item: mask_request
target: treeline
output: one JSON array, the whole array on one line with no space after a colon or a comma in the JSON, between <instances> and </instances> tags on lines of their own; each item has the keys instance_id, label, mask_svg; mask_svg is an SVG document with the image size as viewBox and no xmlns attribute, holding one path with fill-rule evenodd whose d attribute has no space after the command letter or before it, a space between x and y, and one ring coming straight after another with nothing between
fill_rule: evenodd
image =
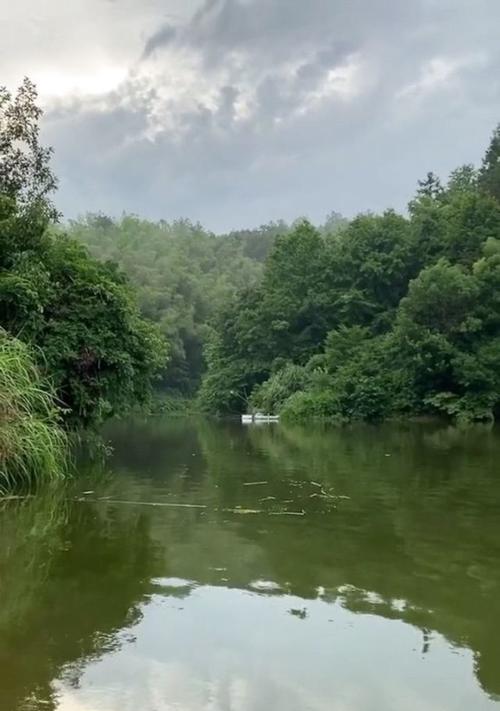
<instances>
[{"instance_id":1,"label":"treeline","mask_svg":"<svg viewBox=\"0 0 500 711\"><path fill-rule=\"evenodd\" d=\"M39 143L40 112L34 85L26 79L15 95L0 87L0 488L10 488L15 481L31 482L62 474L65 466L65 430L98 425L106 418L148 401L154 376L167 363L167 349L159 330L141 316L133 291L124 275L113 264L104 264L92 258L84 247L54 228L59 216L51 200L57 181L50 168L51 152Z\"/></svg>"},{"instance_id":2,"label":"treeline","mask_svg":"<svg viewBox=\"0 0 500 711\"><path fill-rule=\"evenodd\" d=\"M405 216L390 210L381 215L361 214L350 222L333 213L319 228L302 219L290 225L280 221L257 229L216 236L187 221L151 223L129 215L115 221L103 215L92 215L69 224L69 235L84 243L97 258L114 261L127 272L138 291L142 314L156 322L171 346L171 360L161 379L164 390L197 397L201 407L214 414L236 413L250 408L280 413L292 419L376 420L397 416L442 414L463 420L488 420L498 415L500 394L500 128L496 129L480 170L466 164L453 172L445 185L431 172L420 184Z\"/></svg>"},{"instance_id":3,"label":"treeline","mask_svg":"<svg viewBox=\"0 0 500 711\"><path fill-rule=\"evenodd\" d=\"M390 210L381 215L361 214L340 230L325 235L305 221L287 234L279 236L266 262L260 286L242 292L218 313L206 350L208 369L201 391L201 400L210 411L239 411L249 406L295 419L320 418L344 422L355 419L376 420L397 416L442 414L462 420L491 420L500 413L500 126L495 132L480 171L468 165L455 170L445 186L431 172L421 183L405 217Z\"/></svg>"}]
</instances>

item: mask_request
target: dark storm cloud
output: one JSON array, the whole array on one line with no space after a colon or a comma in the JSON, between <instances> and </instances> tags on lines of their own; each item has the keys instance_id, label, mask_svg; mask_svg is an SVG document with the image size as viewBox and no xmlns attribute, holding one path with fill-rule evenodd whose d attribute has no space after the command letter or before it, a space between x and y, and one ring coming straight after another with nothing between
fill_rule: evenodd
<instances>
[{"instance_id":1,"label":"dark storm cloud","mask_svg":"<svg viewBox=\"0 0 500 711\"><path fill-rule=\"evenodd\" d=\"M498 47L500 4L495 0L414 0L206 0L186 23L160 25L145 42L143 55L119 90L92 103L84 101L46 116L46 136L55 146L61 178L61 207L71 213L100 209L118 214L124 209L158 217L189 216L221 229L305 213L318 220L333 208L350 215L360 210L406 205L417 179L431 169L445 174L458 163L477 161L495 123L500 119L500 51Z\"/></svg>"}]
</instances>

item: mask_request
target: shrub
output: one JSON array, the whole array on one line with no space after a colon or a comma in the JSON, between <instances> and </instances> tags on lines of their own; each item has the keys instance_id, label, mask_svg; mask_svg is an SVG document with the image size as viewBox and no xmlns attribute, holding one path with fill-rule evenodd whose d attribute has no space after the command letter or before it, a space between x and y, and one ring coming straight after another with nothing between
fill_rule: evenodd
<instances>
[{"instance_id":1,"label":"shrub","mask_svg":"<svg viewBox=\"0 0 500 711\"><path fill-rule=\"evenodd\" d=\"M282 408L281 413L284 420L302 422L313 420L342 421L338 400L335 393L330 390L324 390L322 391L305 391L297 392L289 397Z\"/></svg>"},{"instance_id":2,"label":"shrub","mask_svg":"<svg viewBox=\"0 0 500 711\"><path fill-rule=\"evenodd\" d=\"M250 399L250 405L255 409L270 413L279 412L288 398L295 393L303 389L307 383L307 374L304 367L288 363L280 370L275 373L266 381L255 389Z\"/></svg>"}]
</instances>

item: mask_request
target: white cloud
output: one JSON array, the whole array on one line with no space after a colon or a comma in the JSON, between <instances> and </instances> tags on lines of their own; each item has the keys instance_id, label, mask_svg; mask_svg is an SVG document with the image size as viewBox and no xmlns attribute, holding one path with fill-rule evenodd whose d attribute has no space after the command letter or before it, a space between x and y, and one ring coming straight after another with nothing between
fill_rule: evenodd
<instances>
[{"instance_id":1,"label":"white cloud","mask_svg":"<svg viewBox=\"0 0 500 711\"><path fill-rule=\"evenodd\" d=\"M487 65L487 58L482 52L468 56L447 57L438 56L426 61L417 80L404 87L397 93L396 98L401 99L422 99L435 92L439 91L456 89L462 70Z\"/></svg>"}]
</instances>

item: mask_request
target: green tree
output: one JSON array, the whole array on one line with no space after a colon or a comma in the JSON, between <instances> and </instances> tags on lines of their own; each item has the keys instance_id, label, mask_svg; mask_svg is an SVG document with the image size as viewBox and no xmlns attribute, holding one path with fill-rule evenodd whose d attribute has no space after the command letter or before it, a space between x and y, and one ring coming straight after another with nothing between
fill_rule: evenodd
<instances>
[{"instance_id":1,"label":"green tree","mask_svg":"<svg viewBox=\"0 0 500 711\"><path fill-rule=\"evenodd\" d=\"M37 97L36 86L26 77L14 96L4 87L0 87L0 194L15 199L20 208L30 209L35 205L38 210L42 209L47 217L55 218L58 214L49 198L57 186L57 181L50 167L50 158L52 150L41 145L39 121L42 113L36 102Z\"/></svg>"},{"instance_id":2,"label":"green tree","mask_svg":"<svg viewBox=\"0 0 500 711\"><path fill-rule=\"evenodd\" d=\"M362 215L355 218L341 235L340 240L334 244L331 262L332 288L336 294L334 307L337 313L338 322L347 325L370 325L374 331L385 331L389 325L393 311L406 292L409 280L416 275L418 268L410 235L409 223L406 219L392 211L387 211L382 216Z\"/></svg>"},{"instance_id":3,"label":"green tree","mask_svg":"<svg viewBox=\"0 0 500 711\"><path fill-rule=\"evenodd\" d=\"M469 318L472 307L477 298L478 289L473 276L457 265L453 265L443 259L436 264L423 270L415 280L411 282L407 296L402 300L400 310L401 315L421 327L447 335L453 335L465 332L476 324Z\"/></svg>"},{"instance_id":4,"label":"green tree","mask_svg":"<svg viewBox=\"0 0 500 711\"><path fill-rule=\"evenodd\" d=\"M463 420L490 419L494 416L500 396L500 382L497 375L500 368L500 352L498 348L499 305L495 302L499 276L490 260L496 261L497 256L484 258L475 264L472 273L443 261L423 271L411 285L408 296L402 303L394 336L400 367L412 381L412 391L415 395L420 409L432 408Z\"/></svg>"},{"instance_id":5,"label":"green tree","mask_svg":"<svg viewBox=\"0 0 500 711\"><path fill-rule=\"evenodd\" d=\"M479 185L483 190L496 199L500 201L500 124L498 124L493 134L479 173Z\"/></svg>"}]
</instances>

